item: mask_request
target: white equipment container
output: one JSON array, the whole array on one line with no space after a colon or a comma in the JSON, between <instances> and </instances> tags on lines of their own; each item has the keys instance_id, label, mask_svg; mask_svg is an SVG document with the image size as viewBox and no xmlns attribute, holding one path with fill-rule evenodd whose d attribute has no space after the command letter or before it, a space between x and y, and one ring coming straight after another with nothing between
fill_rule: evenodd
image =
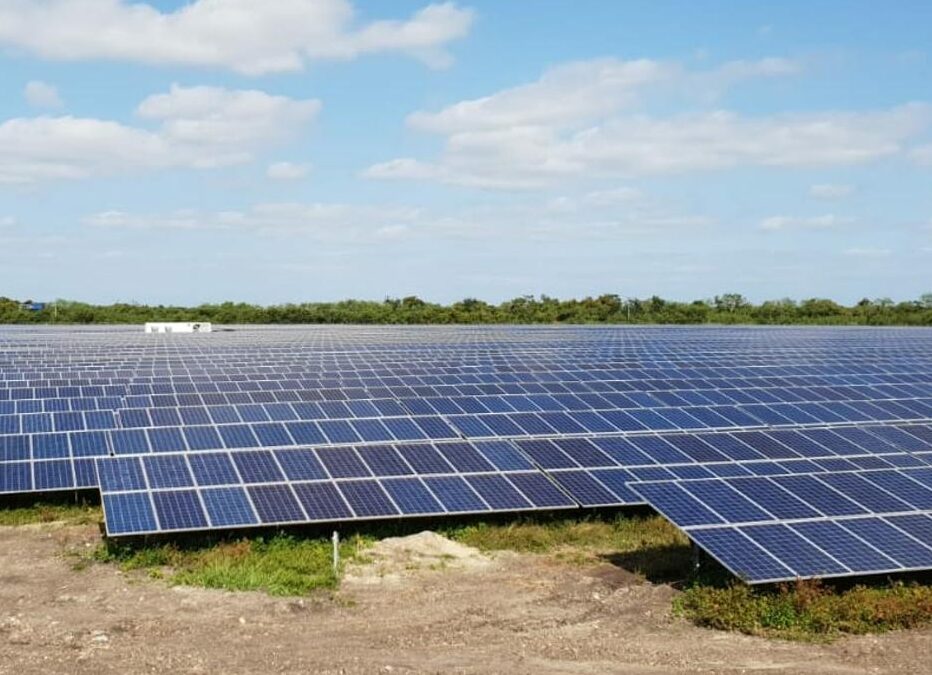
<instances>
[{"instance_id":1,"label":"white equipment container","mask_svg":"<svg viewBox=\"0 0 932 675\"><path fill-rule=\"evenodd\" d=\"M212 325L208 322L146 322L145 327L145 333L204 333L212 331Z\"/></svg>"}]
</instances>

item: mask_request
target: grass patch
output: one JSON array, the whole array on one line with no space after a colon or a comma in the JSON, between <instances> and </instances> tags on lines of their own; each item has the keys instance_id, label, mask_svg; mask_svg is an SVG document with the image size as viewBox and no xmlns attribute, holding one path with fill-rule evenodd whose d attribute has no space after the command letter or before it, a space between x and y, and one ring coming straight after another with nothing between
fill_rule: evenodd
<instances>
[{"instance_id":1,"label":"grass patch","mask_svg":"<svg viewBox=\"0 0 932 675\"><path fill-rule=\"evenodd\" d=\"M857 585L846 589L833 587L818 581L802 581L773 588L755 588L738 583L723 587L696 584L675 599L675 612L702 626L754 635L804 641L829 641L844 635L874 633L917 627L932 624L932 586L916 583L889 582L875 585Z\"/></svg>"},{"instance_id":2,"label":"grass patch","mask_svg":"<svg viewBox=\"0 0 932 675\"><path fill-rule=\"evenodd\" d=\"M629 516L619 515L612 518L533 520L521 520L504 524L483 523L452 528L441 532L452 539L485 551L507 550L529 553L552 554L561 559L584 564L599 560L607 561L653 580L684 577L689 571L690 551L687 538L666 520L656 516Z\"/></svg>"},{"instance_id":3,"label":"grass patch","mask_svg":"<svg viewBox=\"0 0 932 675\"><path fill-rule=\"evenodd\" d=\"M152 577L165 578L169 583L237 591L262 591L275 596L305 595L317 589L331 589L338 586L340 575L332 569L332 545L329 539L313 539L282 535L267 538L254 538L187 546L164 544L153 546L127 546L111 543L102 545L93 556L99 561L117 563L125 570L147 570ZM359 536L341 542L341 561L353 560L368 542Z\"/></svg>"},{"instance_id":4,"label":"grass patch","mask_svg":"<svg viewBox=\"0 0 932 675\"><path fill-rule=\"evenodd\" d=\"M0 526L18 526L41 523L58 522L74 525L98 523L102 518L100 506L80 503L76 504L61 504L39 503L25 507L0 509Z\"/></svg>"}]
</instances>

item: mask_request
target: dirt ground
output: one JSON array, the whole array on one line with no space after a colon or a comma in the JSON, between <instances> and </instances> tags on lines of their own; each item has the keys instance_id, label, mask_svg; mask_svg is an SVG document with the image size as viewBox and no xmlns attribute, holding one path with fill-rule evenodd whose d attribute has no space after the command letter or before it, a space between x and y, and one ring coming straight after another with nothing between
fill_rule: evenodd
<instances>
[{"instance_id":1,"label":"dirt ground","mask_svg":"<svg viewBox=\"0 0 932 675\"><path fill-rule=\"evenodd\" d=\"M640 582L629 573L608 564L588 567L572 566L543 557L503 554L491 558L425 537L418 545L419 555L411 554L405 542L384 542L373 555L374 562L352 571L335 597L281 599L257 593L236 593L177 587L136 574L123 574L113 565L95 564L77 571L68 552L97 544L98 536L94 527L46 525L0 529L0 673L363 673L656 673L729 672L872 673L883 672L930 673L932 630L850 638L826 646L771 641L701 629L670 616L671 587Z\"/></svg>"}]
</instances>

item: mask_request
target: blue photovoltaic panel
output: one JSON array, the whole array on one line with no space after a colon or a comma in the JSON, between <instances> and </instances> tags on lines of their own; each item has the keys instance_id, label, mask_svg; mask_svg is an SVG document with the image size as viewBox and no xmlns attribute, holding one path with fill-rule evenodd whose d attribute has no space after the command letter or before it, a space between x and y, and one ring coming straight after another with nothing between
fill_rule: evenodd
<instances>
[{"instance_id":1,"label":"blue photovoltaic panel","mask_svg":"<svg viewBox=\"0 0 932 675\"><path fill-rule=\"evenodd\" d=\"M309 449L296 449L292 450L280 450L273 452L287 479L295 481L302 480L318 480L327 478L328 474L315 453Z\"/></svg>"},{"instance_id":2,"label":"blue photovoltaic panel","mask_svg":"<svg viewBox=\"0 0 932 675\"><path fill-rule=\"evenodd\" d=\"M690 536L700 547L709 552L736 575L748 581L762 580L793 579L796 575L792 569L784 565L775 557L735 528L727 527L713 527L691 531Z\"/></svg>"},{"instance_id":3,"label":"blue photovoltaic panel","mask_svg":"<svg viewBox=\"0 0 932 675\"><path fill-rule=\"evenodd\" d=\"M448 512L474 512L485 511L490 509L481 498L461 476L433 476L424 478L424 482L440 501Z\"/></svg>"},{"instance_id":4,"label":"blue photovoltaic panel","mask_svg":"<svg viewBox=\"0 0 932 675\"><path fill-rule=\"evenodd\" d=\"M400 513L391 499L377 481L371 480L352 480L336 484L338 488L352 509L359 517L367 518L396 515Z\"/></svg>"},{"instance_id":5,"label":"blue photovoltaic panel","mask_svg":"<svg viewBox=\"0 0 932 675\"><path fill-rule=\"evenodd\" d=\"M929 468L906 468L822 473L754 478L733 478L630 483L630 488L643 497L721 563L749 582L770 582L803 578L876 574L925 569L932 565L932 511L927 500ZM895 498L888 490L897 492L903 499Z\"/></svg>"},{"instance_id":6,"label":"blue photovoltaic panel","mask_svg":"<svg viewBox=\"0 0 932 675\"><path fill-rule=\"evenodd\" d=\"M256 525L258 521L245 490L239 487L204 489L200 493L205 506L211 525L220 528Z\"/></svg>"},{"instance_id":7,"label":"blue photovoltaic panel","mask_svg":"<svg viewBox=\"0 0 932 675\"><path fill-rule=\"evenodd\" d=\"M247 484L256 483L269 483L283 480L284 476L280 470L273 454L268 451L249 451L247 452L239 452L231 454L232 459L243 482Z\"/></svg>"},{"instance_id":8,"label":"blue photovoltaic panel","mask_svg":"<svg viewBox=\"0 0 932 675\"><path fill-rule=\"evenodd\" d=\"M240 482L239 476L232 460L228 455L219 453L191 453L188 458L195 480L200 486L225 485L231 485Z\"/></svg>"},{"instance_id":9,"label":"blue photovoltaic panel","mask_svg":"<svg viewBox=\"0 0 932 675\"><path fill-rule=\"evenodd\" d=\"M294 488L295 492L307 515L309 520L313 521L324 520L335 520L352 519L353 513L333 483L323 482L315 482L313 483L295 483Z\"/></svg>"},{"instance_id":10,"label":"blue photovoltaic panel","mask_svg":"<svg viewBox=\"0 0 932 675\"><path fill-rule=\"evenodd\" d=\"M160 529L169 531L203 529L207 527L208 522L196 490L167 490L165 491L152 491L152 497L157 517L160 525Z\"/></svg>"},{"instance_id":11,"label":"blue photovoltaic panel","mask_svg":"<svg viewBox=\"0 0 932 675\"><path fill-rule=\"evenodd\" d=\"M107 531L112 536L160 531L154 513L148 493L144 492L132 492L134 493L103 494L102 501Z\"/></svg>"},{"instance_id":12,"label":"blue photovoltaic panel","mask_svg":"<svg viewBox=\"0 0 932 675\"><path fill-rule=\"evenodd\" d=\"M306 520L305 515L290 487L284 483L274 485L265 485L249 486L247 490L254 505L260 522L264 524L297 523Z\"/></svg>"},{"instance_id":13,"label":"blue photovoltaic panel","mask_svg":"<svg viewBox=\"0 0 932 675\"><path fill-rule=\"evenodd\" d=\"M525 509L534 507L532 503L518 491L519 490L503 476L494 474L484 474L464 477L468 483L489 506L492 510L505 511Z\"/></svg>"}]
</instances>

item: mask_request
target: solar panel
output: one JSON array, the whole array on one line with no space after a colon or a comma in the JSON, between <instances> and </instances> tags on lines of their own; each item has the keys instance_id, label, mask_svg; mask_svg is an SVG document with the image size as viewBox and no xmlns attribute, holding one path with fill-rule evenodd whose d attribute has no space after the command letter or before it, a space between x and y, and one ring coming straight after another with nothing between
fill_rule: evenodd
<instances>
[{"instance_id":1,"label":"solar panel","mask_svg":"<svg viewBox=\"0 0 932 675\"><path fill-rule=\"evenodd\" d=\"M630 483L629 487L680 528L702 548L737 575L752 584L806 578L888 573L927 569L932 562L932 466L788 476L678 480Z\"/></svg>"}]
</instances>

